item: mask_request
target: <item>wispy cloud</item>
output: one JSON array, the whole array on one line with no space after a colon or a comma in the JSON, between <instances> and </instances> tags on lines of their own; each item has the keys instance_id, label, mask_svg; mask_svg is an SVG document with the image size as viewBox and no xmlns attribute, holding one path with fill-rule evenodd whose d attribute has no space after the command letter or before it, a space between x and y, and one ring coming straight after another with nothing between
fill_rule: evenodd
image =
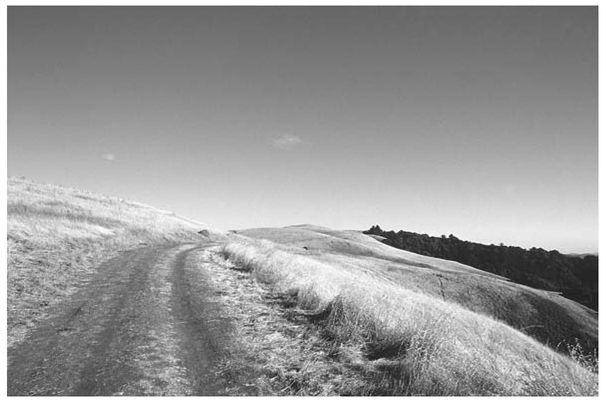
<instances>
[{"instance_id":1,"label":"wispy cloud","mask_svg":"<svg viewBox=\"0 0 606 405\"><path fill-rule=\"evenodd\" d=\"M114 161L116 160L116 156L112 153L106 153L101 156L102 158L103 159L107 161Z\"/></svg>"},{"instance_id":2,"label":"wispy cloud","mask_svg":"<svg viewBox=\"0 0 606 405\"><path fill-rule=\"evenodd\" d=\"M271 139L270 143L274 147L278 149L286 150L290 150L302 144L303 140L299 137L295 135L289 134L282 134Z\"/></svg>"}]
</instances>

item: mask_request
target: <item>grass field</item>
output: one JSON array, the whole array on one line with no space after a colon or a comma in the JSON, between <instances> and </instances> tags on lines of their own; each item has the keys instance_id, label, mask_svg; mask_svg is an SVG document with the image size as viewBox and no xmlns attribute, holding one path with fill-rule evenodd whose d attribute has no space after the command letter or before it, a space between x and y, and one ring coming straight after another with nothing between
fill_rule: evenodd
<instances>
[{"instance_id":1,"label":"grass field","mask_svg":"<svg viewBox=\"0 0 606 405\"><path fill-rule=\"evenodd\" d=\"M553 294L516 285L496 276L452 262L425 257L395 250L355 232L337 232L315 227L291 227L279 229L258 229L238 232L224 248L224 255L241 267L251 272L256 279L274 291L295 297L298 306L324 327L327 338L350 351L360 353L368 378L367 394L407 395L597 395L597 374L565 354L559 353L532 337L534 329L550 329L543 334L563 338L559 347L566 348L566 327L561 327L560 313L566 313L578 323L570 333L586 333L586 345L597 332L597 316L587 309ZM544 318L543 325L526 325Z\"/></svg>"},{"instance_id":2,"label":"grass field","mask_svg":"<svg viewBox=\"0 0 606 405\"><path fill-rule=\"evenodd\" d=\"M110 258L121 250L133 248L144 243L165 243L199 238L196 233L205 225L142 204L58 186L40 184L20 178L8 178L7 221L8 245L8 281L7 285L8 305L7 322L9 346L21 340L34 325L45 316L46 309L72 293L77 286L85 282L87 277L97 264Z\"/></svg>"}]
</instances>

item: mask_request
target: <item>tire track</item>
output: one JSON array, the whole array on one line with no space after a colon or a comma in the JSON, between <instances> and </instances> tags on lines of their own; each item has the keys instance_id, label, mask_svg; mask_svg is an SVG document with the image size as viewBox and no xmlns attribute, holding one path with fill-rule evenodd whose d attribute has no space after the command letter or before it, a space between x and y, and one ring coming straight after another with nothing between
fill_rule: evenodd
<instances>
[{"instance_id":1,"label":"tire track","mask_svg":"<svg viewBox=\"0 0 606 405\"><path fill-rule=\"evenodd\" d=\"M44 322L22 343L8 352L8 375L7 388L9 396L50 395L210 395L218 393L222 383L210 371L226 341L224 337L228 322L220 316L221 308L206 297L212 296L204 278L205 268L198 263L187 264L187 255L194 250L206 248L211 245L183 244L147 247L126 252L100 266L92 280L56 311L56 315Z\"/></svg>"}]
</instances>

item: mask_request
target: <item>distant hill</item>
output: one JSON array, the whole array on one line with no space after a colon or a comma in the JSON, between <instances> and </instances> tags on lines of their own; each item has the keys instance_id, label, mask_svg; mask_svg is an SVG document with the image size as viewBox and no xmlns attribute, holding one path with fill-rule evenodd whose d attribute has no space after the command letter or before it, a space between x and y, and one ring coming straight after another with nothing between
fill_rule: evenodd
<instances>
[{"instance_id":1,"label":"distant hill","mask_svg":"<svg viewBox=\"0 0 606 405\"><path fill-rule=\"evenodd\" d=\"M453 235L437 237L405 231L384 231L376 224L363 233L382 237L381 242L394 247L420 254L459 262L488 272L506 277L514 282L545 290L561 292L563 296L595 310L598 310L598 256L590 255L564 255L555 250L549 251L539 248L523 249L519 247L499 245L487 245L461 240Z\"/></svg>"},{"instance_id":2,"label":"distant hill","mask_svg":"<svg viewBox=\"0 0 606 405\"><path fill-rule=\"evenodd\" d=\"M598 256L598 253L596 252L594 253L571 253L565 254L566 256L573 257L583 258L589 256Z\"/></svg>"}]
</instances>

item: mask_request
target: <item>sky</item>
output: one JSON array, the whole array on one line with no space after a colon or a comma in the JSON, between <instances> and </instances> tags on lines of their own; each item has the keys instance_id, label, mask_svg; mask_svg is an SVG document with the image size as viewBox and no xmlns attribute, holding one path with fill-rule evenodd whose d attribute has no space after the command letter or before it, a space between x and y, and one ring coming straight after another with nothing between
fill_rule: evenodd
<instances>
[{"instance_id":1,"label":"sky","mask_svg":"<svg viewBox=\"0 0 606 405\"><path fill-rule=\"evenodd\" d=\"M114 195L167 209L223 230L311 223L338 229L366 229L373 225L434 235L453 234L464 240L583 253L598 251L598 112L597 7L114 7L8 7L8 175Z\"/></svg>"}]
</instances>

